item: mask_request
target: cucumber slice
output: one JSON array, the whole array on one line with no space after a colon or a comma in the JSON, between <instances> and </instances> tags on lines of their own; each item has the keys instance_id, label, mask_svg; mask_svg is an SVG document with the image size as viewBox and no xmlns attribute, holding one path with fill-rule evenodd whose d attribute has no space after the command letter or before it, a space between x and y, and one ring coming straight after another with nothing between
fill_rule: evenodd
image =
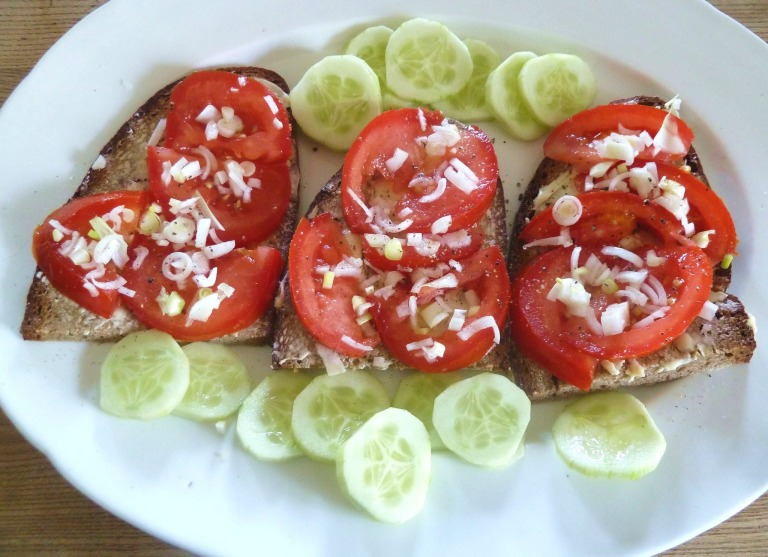
<instances>
[{"instance_id":1,"label":"cucumber slice","mask_svg":"<svg viewBox=\"0 0 768 557\"><path fill-rule=\"evenodd\" d=\"M296 442L291 427L292 410L295 398L309 383L313 377L305 373L288 370L281 370L266 376L248 396L243 403L238 413L236 431L240 441L246 450L260 460L271 461L283 461L302 455L303 452Z\"/></svg>"},{"instance_id":2,"label":"cucumber slice","mask_svg":"<svg viewBox=\"0 0 768 557\"><path fill-rule=\"evenodd\" d=\"M556 126L574 114L587 108L594 100L597 88L596 79L589 65L582 59L574 55L558 53L549 53L528 61L521 69L518 80L521 94L537 119L550 126Z\"/></svg>"},{"instance_id":3,"label":"cucumber slice","mask_svg":"<svg viewBox=\"0 0 768 557\"><path fill-rule=\"evenodd\" d=\"M557 452L570 467L588 476L610 478L637 479L653 471L661 460L666 448L666 442L644 405L634 396L621 392L592 393L566 406L553 425L552 433Z\"/></svg>"},{"instance_id":4,"label":"cucumber slice","mask_svg":"<svg viewBox=\"0 0 768 557\"><path fill-rule=\"evenodd\" d=\"M323 145L335 150L346 150L367 123L381 112L381 92L378 78L374 71L360 57L349 55L336 55L325 57L308 69L289 95L292 112L298 124L306 134Z\"/></svg>"},{"instance_id":5,"label":"cucumber slice","mask_svg":"<svg viewBox=\"0 0 768 557\"><path fill-rule=\"evenodd\" d=\"M104 411L120 417L139 419L153 419L170 414L183 398L190 381L190 367L187 357L172 336L160 331L149 330L129 334L111 348L101 367L100 378L100 406Z\"/></svg>"},{"instance_id":6,"label":"cucumber slice","mask_svg":"<svg viewBox=\"0 0 768 557\"><path fill-rule=\"evenodd\" d=\"M196 342L187 345L182 348L188 359L190 367L190 384L182 400L173 411L173 414L185 418L202 421L221 420L236 412L251 389L250 379L246 369L238 355L233 350L222 345L203 342Z\"/></svg>"},{"instance_id":7,"label":"cucumber slice","mask_svg":"<svg viewBox=\"0 0 768 557\"><path fill-rule=\"evenodd\" d=\"M392 523L401 523L415 516L423 508L431 475L431 451L428 433L420 420L405 410L394 408L388 408L377 413L362 425L339 450L336 461L337 478L342 489L348 496L377 520Z\"/></svg>"},{"instance_id":8,"label":"cucumber slice","mask_svg":"<svg viewBox=\"0 0 768 557\"><path fill-rule=\"evenodd\" d=\"M486 103L486 84L488 76L501 62L499 54L488 44L480 40L468 39L464 41L470 53L473 63L473 70L470 78L466 85L457 93L435 102L433 106L448 116L463 121L479 121L490 120L494 117Z\"/></svg>"},{"instance_id":9,"label":"cucumber slice","mask_svg":"<svg viewBox=\"0 0 768 557\"><path fill-rule=\"evenodd\" d=\"M345 50L345 54L356 56L365 61L377 75L382 87L386 84L386 72L385 53L387 44L393 32L392 28L381 25L367 28L351 39Z\"/></svg>"},{"instance_id":10,"label":"cucumber slice","mask_svg":"<svg viewBox=\"0 0 768 557\"><path fill-rule=\"evenodd\" d=\"M389 396L380 381L363 371L354 370L333 376L321 375L317 377L296 397L292 412L292 430L298 444L309 456L319 460L330 461L335 460L338 449L357 429L375 413L389 407Z\"/></svg>"},{"instance_id":11,"label":"cucumber slice","mask_svg":"<svg viewBox=\"0 0 768 557\"><path fill-rule=\"evenodd\" d=\"M432 419L435 398L449 386L458 381L463 377L458 373L431 374L415 373L401 380L394 396L392 406L404 409L410 412L422 421L429 434L430 442L433 450L446 448L444 444L434 427Z\"/></svg>"},{"instance_id":12,"label":"cucumber slice","mask_svg":"<svg viewBox=\"0 0 768 557\"><path fill-rule=\"evenodd\" d=\"M433 417L434 426L447 448L472 464L492 468L504 467L515 461L522 453L522 441L530 419L531 402L524 392L505 376L486 372L458 382L448 387L435 399Z\"/></svg>"},{"instance_id":13,"label":"cucumber slice","mask_svg":"<svg viewBox=\"0 0 768 557\"><path fill-rule=\"evenodd\" d=\"M451 31L441 23L420 18L416 18L403 23L391 35L385 53L387 86L397 95L405 99L428 103L459 92L469 80L472 73L472 59L466 45Z\"/></svg>"},{"instance_id":14,"label":"cucumber slice","mask_svg":"<svg viewBox=\"0 0 768 557\"><path fill-rule=\"evenodd\" d=\"M490 73L486 82L486 101L491 112L507 129L512 136L521 140L528 141L536 139L547 133L548 127L537 120L532 113L523 99L518 83L518 78L521 70L526 63L536 58L534 52L521 51L514 53L506 59L494 70Z\"/></svg>"}]
</instances>

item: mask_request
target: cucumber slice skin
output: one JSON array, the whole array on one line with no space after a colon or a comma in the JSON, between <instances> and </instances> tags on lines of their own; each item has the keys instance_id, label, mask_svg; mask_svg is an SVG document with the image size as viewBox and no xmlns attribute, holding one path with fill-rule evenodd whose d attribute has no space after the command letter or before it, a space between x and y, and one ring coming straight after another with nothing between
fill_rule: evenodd
<instances>
[{"instance_id":1,"label":"cucumber slice skin","mask_svg":"<svg viewBox=\"0 0 768 557\"><path fill-rule=\"evenodd\" d=\"M396 524L404 522L419 513L424 505L431 477L431 452L429 436L422 422L406 410L391 407L375 414L353 434L339 450L336 459L336 469L338 482L343 492L354 502L377 520Z\"/></svg>"},{"instance_id":2,"label":"cucumber slice skin","mask_svg":"<svg viewBox=\"0 0 768 557\"><path fill-rule=\"evenodd\" d=\"M297 443L308 456L317 460L331 462L335 460L339 447L374 414L390 406L389 396L380 381L371 375L361 370L351 370L344 373L332 376L324 374L314 378L306 388L299 393L294 402L292 414L292 430Z\"/></svg>"},{"instance_id":3,"label":"cucumber slice skin","mask_svg":"<svg viewBox=\"0 0 768 557\"><path fill-rule=\"evenodd\" d=\"M588 108L594 100L597 89L597 82L589 65L581 58L572 54L550 53L531 60L523 66L518 77L520 92L531 111L538 120L550 126L556 126L574 114Z\"/></svg>"},{"instance_id":4,"label":"cucumber slice skin","mask_svg":"<svg viewBox=\"0 0 768 557\"><path fill-rule=\"evenodd\" d=\"M169 415L182 399L188 387L190 379L189 361L179 345L171 335L157 330L147 330L129 334L113 346L102 364L100 378L100 405L103 410L118 417L146 420L154 419Z\"/></svg>"},{"instance_id":5,"label":"cucumber slice skin","mask_svg":"<svg viewBox=\"0 0 768 557\"><path fill-rule=\"evenodd\" d=\"M224 419L236 412L251 390L250 378L244 365L237 354L227 346L206 342L196 342L185 345L182 349L190 362L190 384L182 400L174 409L172 413L177 416L198 421L212 421ZM206 391L205 385L197 385L196 375L204 373L208 370L202 368L208 363L219 368L220 377L203 377L219 384L218 392Z\"/></svg>"},{"instance_id":6,"label":"cucumber slice skin","mask_svg":"<svg viewBox=\"0 0 768 557\"><path fill-rule=\"evenodd\" d=\"M666 449L666 441L642 402L628 393L619 391L589 394L566 406L553 424L552 433L557 453L569 467L589 477L632 480L641 478L656 469Z\"/></svg>"},{"instance_id":7,"label":"cucumber slice skin","mask_svg":"<svg viewBox=\"0 0 768 557\"><path fill-rule=\"evenodd\" d=\"M270 462L279 462L305 455L303 451L297 444L292 431L291 424L292 411L295 398L309 383L312 378L309 374L290 370L281 370L272 373L264 378L248 396L243 403L238 413L236 427L237 436L244 448L257 459Z\"/></svg>"},{"instance_id":8,"label":"cucumber slice skin","mask_svg":"<svg viewBox=\"0 0 768 557\"><path fill-rule=\"evenodd\" d=\"M404 99L428 104L450 95L458 93L471 77L472 69L472 58L466 45L449 29L441 23L421 18L415 18L402 23L393 33L387 45L385 56L386 66L386 82L389 89L396 95Z\"/></svg>"},{"instance_id":9,"label":"cucumber slice skin","mask_svg":"<svg viewBox=\"0 0 768 557\"><path fill-rule=\"evenodd\" d=\"M352 55L333 55L325 57L309 68L290 93L289 98L293 116L305 134L328 148L340 151L347 150L366 124L382 111L381 89L378 76L362 59Z\"/></svg>"},{"instance_id":10,"label":"cucumber slice skin","mask_svg":"<svg viewBox=\"0 0 768 557\"><path fill-rule=\"evenodd\" d=\"M468 82L458 93L432 103L434 108L441 111L448 116L461 121L488 121L494 119L494 115L488 106L485 87L488 76L501 62L501 57L488 43L474 39L466 39L464 42L470 53L473 63L473 72Z\"/></svg>"},{"instance_id":11,"label":"cucumber slice skin","mask_svg":"<svg viewBox=\"0 0 768 557\"><path fill-rule=\"evenodd\" d=\"M471 464L488 468L500 468L508 466L520 458L525 432L530 421L531 403L526 394L507 377L495 373L485 372L452 384L436 397L433 415L434 426L447 448Z\"/></svg>"},{"instance_id":12,"label":"cucumber slice skin","mask_svg":"<svg viewBox=\"0 0 768 557\"><path fill-rule=\"evenodd\" d=\"M404 377L399 384L393 399L392 406L406 410L421 420L429 434L430 442L433 450L445 449L445 445L434 427L432 419L435 398L449 386L461 380L462 376L459 372L435 374L417 373Z\"/></svg>"},{"instance_id":13,"label":"cucumber slice skin","mask_svg":"<svg viewBox=\"0 0 768 557\"><path fill-rule=\"evenodd\" d=\"M518 82L519 73L526 63L537 57L533 52L525 51L514 52L489 74L486 84L486 101L491 112L505 127L512 136L523 141L530 141L540 138L549 131L548 127L536 119L528 107L521 94Z\"/></svg>"}]
</instances>

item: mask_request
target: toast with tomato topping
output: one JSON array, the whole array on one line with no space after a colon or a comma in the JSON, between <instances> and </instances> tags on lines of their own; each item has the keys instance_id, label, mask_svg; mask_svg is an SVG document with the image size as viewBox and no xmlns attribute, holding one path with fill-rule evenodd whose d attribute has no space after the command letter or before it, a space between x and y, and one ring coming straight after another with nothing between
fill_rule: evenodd
<instances>
[{"instance_id":1,"label":"toast with tomato topping","mask_svg":"<svg viewBox=\"0 0 768 557\"><path fill-rule=\"evenodd\" d=\"M490 141L478 129L445 119L438 113L405 109L386 113L367 126L345 158L344 166L322 189L299 224L290 249L288 273L281 282L273 354L273 368L325 369L332 374L348 369L419 369L426 372L442 372L465 367L509 372L509 345L505 329L508 280L504 255L508 246L504 195ZM469 186L465 191L441 177L461 166L457 161L440 163L444 153L422 156L429 139L422 137L434 129L435 146L457 131L463 135L453 152L460 153L465 149L475 154L477 188L489 187L487 199ZM452 208L450 220L461 221L466 228L439 231L441 211L455 198L459 204L470 194L478 194L482 208L476 216L467 216L465 208ZM400 179L403 172L404 185L396 208L384 218L378 211L391 197L389 188ZM493 170L485 175L479 162L487 157ZM413 207L402 211L410 194L415 198ZM368 152L370 143L376 144L377 152ZM427 229L418 229L419 218L423 220ZM355 172L368 172L362 178Z\"/></svg>"},{"instance_id":2,"label":"toast with tomato topping","mask_svg":"<svg viewBox=\"0 0 768 557\"><path fill-rule=\"evenodd\" d=\"M701 162L694 148L688 144L676 161L659 161L653 169L661 179L670 178L660 186L671 197L683 183L688 186L690 200L686 202L683 217L674 212L681 204L661 203L668 212L659 211L649 199L633 200L639 192L630 181L629 168L613 168L604 176L594 160L586 165L545 157L526 189L513 222L508 261L514 291L525 290L527 282L536 282L541 293L538 304L571 304L559 314L544 314L539 323L554 323L558 334L541 343L541 350L530 349L542 335L531 332L536 328L519 313L511 317L513 333L511 357L515 380L534 401L571 396L587 390L607 390L662 382L750 361L756 346L753 320L737 297L728 293L736 238L730 216L714 217L725 208L710 187ZM621 257L635 258L621 250L606 251L601 237L600 248L592 248L589 243L601 235L616 235L611 243L642 255L628 272L663 277L657 269L665 269L661 254L669 257L695 243L702 263L684 278L675 278L660 294L670 307L655 317L646 317L643 306L660 291L641 286L624 296L637 296L633 308L646 322L627 329L635 336L623 338L628 343L640 339L644 325L649 330L686 303L685 287L707 274L706 300L702 313L689 315L686 328L672 335L673 326L660 332L674 336L657 349L632 357L620 357L622 347L614 347L611 358L602 358L594 346L610 346L603 325L612 326L613 320L589 324L588 307L576 299L585 294L578 273L592 273L587 254L612 265L630 265ZM636 97L611 103L622 106L638 105L663 109L670 106L657 97ZM668 231L673 241L659 247L657 239L649 255L636 236L649 233L664 239ZM630 290L623 282L605 278L600 291ZM594 375L586 381L569 375L568 369L594 369ZM592 198L569 208L570 196L579 196L587 191ZM552 267L552 276L531 272L535 265ZM572 347L585 347L588 335L593 352L573 351ZM540 257L546 250L563 250L562 256ZM629 236L622 219L631 219L634 232ZM723 230L718 234L698 234L704 229ZM574 223L567 218L574 210L580 215ZM521 294L517 304L525 309L525 294ZM637 171L636 177L652 179ZM679 265L678 272L685 273L685 265ZM627 204L621 212L616 207L620 204ZM691 267L692 255L685 254ZM594 289L591 297L601 296ZM628 167L639 168L637 161ZM556 211L553 207L563 197Z\"/></svg>"},{"instance_id":3,"label":"toast with tomato topping","mask_svg":"<svg viewBox=\"0 0 768 557\"><path fill-rule=\"evenodd\" d=\"M102 149L96 162L87 173L70 201L121 191L145 191L149 189L152 159L148 154L164 137L168 146L168 130L163 128L170 110L176 108L171 101L173 89L184 79L180 79L161 89L136 110ZM26 340L70 340L115 341L131 332L147 328L123 303L107 318L86 309L56 289L38 266L30 287L21 332ZM285 261L292 233L296 223L299 195L299 170L293 118L286 107L290 154L286 161L276 163L289 188L279 222L270 224L271 230L266 237L249 237L249 246L256 250L255 244L277 249ZM266 311L258 319L237 325L239 330L219 336L215 340L230 344L263 344L271 341L274 325L273 294L270 293ZM256 80L277 99L270 104L274 113L287 95L288 85L282 77L271 70L255 67L232 67L218 70L236 75L245 89L246 80ZM174 157L173 152L163 147L154 151L155 163L168 174L170 162L166 164L162 157ZM166 197L156 194L154 201L168 210L168 201L177 194L173 192ZM198 133L189 129L176 129L174 135L176 144L180 144L179 135ZM270 261L278 275L283 264L272 254ZM252 270L258 264L265 264L263 259L256 258L249 261ZM182 188L183 180L166 180L173 187ZM198 158L206 166L206 156L203 152ZM221 227L216 230L224 237L226 227ZM276 128L285 125L275 118ZM220 139L227 136L221 131ZM187 150L187 156L194 160Z\"/></svg>"}]
</instances>

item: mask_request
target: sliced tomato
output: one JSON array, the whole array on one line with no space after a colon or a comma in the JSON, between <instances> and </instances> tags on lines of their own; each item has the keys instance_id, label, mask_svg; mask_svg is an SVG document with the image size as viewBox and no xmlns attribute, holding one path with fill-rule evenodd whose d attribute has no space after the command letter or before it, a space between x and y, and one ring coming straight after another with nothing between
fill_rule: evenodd
<instances>
[{"instance_id":1,"label":"sliced tomato","mask_svg":"<svg viewBox=\"0 0 768 557\"><path fill-rule=\"evenodd\" d=\"M582 205L582 215L576 223L569 227L571 237L577 245L597 245L618 244L621 240L631 236L639 238L641 242L661 245L675 243L684 233L682 225L669 211L658 205L645 201L636 194L614 191L596 191L578 195ZM525 243L540 239L558 236L563 227L554 220L552 206L534 216L520 234L520 239Z\"/></svg>"},{"instance_id":2,"label":"sliced tomato","mask_svg":"<svg viewBox=\"0 0 768 557\"><path fill-rule=\"evenodd\" d=\"M86 275L91 269L78 265L69 257L60 252L65 242L71 240L72 235L66 234L59 242L54 239L54 228L50 223L56 221L69 230L88 240L88 234L92 227L90 221L95 217L102 217L121 205L134 212L134 218L121 223L120 232L128 244L139 222L141 215L150 203L149 193L145 191L117 191L110 193L81 197L71 201L49 215L41 225L36 228L33 237L33 255L41 271L56 289L86 309L105 318L109 318L118 306L120 302L117 290L108 290L98 289L95 296L84 285ZM108 282L116 279L119 273L113 264L108 264L98 282Z\"/></svg>"},{"instance_id":3,"label":"sliced tomato","mask_svg":"<svg viewBox=\"0 0 768 557\"><path fill-rule=\"evenodd\" d=\"M708 299L712 287L713 273L711 264L705 253L697 246L677 246L657 250L657 254L665 261L658 266L648 268L649 273L662 284L668 297L675 300L670 306L670 310L663 317L641 327L631 328L621 334L600 336L595 334L578 318L568 320L564 337L568 343L583 351L601 359L624 359L640 357L656 351L672 342L684 332L697 316ZM592 305L600 309L617 300L599 296L593 300Z\"/></svg>"},{"instance_id":4,"label":"sliced tomato","mask_svg":"<svg viewBox=\"0 0 768 557\"><path fill-rule=\"evenodd\" d=\"M440 246L434 255L428 255L420 254L416 247L408 246L405 234L398 235L407 243L403 247L403 254L401 259L397 260L388 259L384 253L384 249L371 247L363 238L363 250L364 258L376 268L382 270L396 270L406 268L413 269L423 267L432 267L440 263L446 263L452 260L460 260L468 257L480 249L483 243L484 233L479 223L463 233L461 242L451 247L441 235L424 235L428 241L440 242ZM449 234L456 234L460 231Z\"/></svg>"},{"instance_id":5,"label":"sliced tomato","mask_svg":"<svg viewBox=\"0 0 768 557\"><path fill-rule=\"evenodd\" d=\"M584 390L590 387L595 367L600 360L626 359L640 357L659 350L680 336L697 316L709 295L712 283L712 268L706 255L696 246L675 246L657 249L657 254L665 260L660 266L649 268L649 272L664 286L667 296L676 300L664 316L641 327L631 327L624 332L613 335L597 335L588 327L585 318L569 316L564 305L546 298L557 279L570 275L572 248L560 248L549 251L528 262L513 279L512 297L511 332L521 352L538 363L555 376ZM600 313L609 303L618 302L617 298L596 294L589 303ZM600 257L609 266L622 265L623 260ZM580 257L585 260L593 251L585 247Z\"/></svg>"},{"instance_id":6,"label":"sliced tomato","mask_svg":"<svg viewBox=\"0 0 768 557\"><path fill-rule=\"evenodd\" d=\"M375 323L383 342L394 356L407 365L426 372L435 373L450 371L472 366L494 346L494 331L489 328L483 328L465 340L460 339L456 331L445 330L433 339L445 346L444 355L429 362L420 350L407 350L410 343L423 341L432 337L412 329L409 315L398 315L398 307L405 304L406 308L411 295L410 288L398 286L393 296L385 301L380 301L371 308ZM464 328L481 318L490 316L502 332L506 323L510 294L510 286L503 255L497 246L492 246L479 251L461 262L462 271L455 271L460 289L476 291L481 301L479 310L465 321ZM419 298L420 305L431 300L435 293L424 292Z\"/></svg>"},{"instance_id":7,"label":"sliced tomato","mask_svg":"<svg viewBox=\"0 0 768 557\"><path fill-rule=\"evenodd\" d=\"M148 250L148 254L140 266L127 265L123 272L127 288L136 291L134 296L123 296L124 303L139 321L146 326L164 331L181 341L201 341L219 337L242 329L252 324L264 314L272 302L283 266L282 258L278 250L268 247L259 247L253 250L239 249L211 261L211 267L217 267L217 278L212 290L224 282L235 290L231 296L223 299L207 320L187 320L188 312L197 299L198 289L190 278L182 290L176 282L165 277L162 270L163 260L174 251L172 246L162 247L148 237L140 236L131 248L134 253L136 248L143 247ZM184 299L185 305L182 313L174 316L164 315L158 299L164 287L166 293L176 292Z\"/></svg>"},{"instance_id":8,"label":"sliced tomato","mask_svg":"<svg viewBox=\"0 0 768 557\"><path fill-rule=\"evenodd\" d=\"M496 194L498 175L498 164L493 146L489 138L478 128L471 126L458 127L459 140L455 145L446 149L444 154L427 154L425 147L426 137L433 133L434 126L440 126L445 120L441 113L412 108L386 111L370 122L356 139L345 157L342 175L342 201L345 218L351 229L357 233L378 232L372 224L370 216L361 205L387 207L394 221L400 221L397 215L412 220L407 232L431 232L432 224L439 218L451 216L450 231L468 228L477 222L491 205ZM448 180L443 194L431 201L421 201L423 197L434 193L447 168L455 158L469 168L477 179L467 194ZM398 167L386 164L398 150L407 153L407 159Z\"/></svg>"},{"instance_id":9,"label":"sliced tomato","mask_svg":"<svg viewBox=\"0 0 768 557\"><path fill-rule=\"evenodd\" d=\"M661 163L657 163L657 169L660 177L666 177L679 183L685 187L685 196L689 203L690 207L688 218L695 226L697 232L712 230L716 232L709 237L709 243L704 251L713 263L720 263L726 254L735 254L738 241L735 224L730 213L721 198L706 184L691 174L674 165Z\"/></svg>"},{"instance_id":10,"label":"sliced tomato","mask_svg":"<svg viewBox=\"0 0 768 557\"><path fill-rule=\"evenodd\" d=\"M582 390L589 390L599 359L580 350L563 340L563 334L568 318L557 304L547 299L547 295L555 283L556 278L561 277L570 271L571 248L559 248L547 252L528 262L513 278L511 287L510 314L510 330L512 338L518 349L524 356L538 364L554 376Z\"/></svg>"},{"instance_id":11,"label":"sliced tomato","mask_svg":"<svg viewBox=\"0 0 768 557\"><path fill-rule=\"evenodd\" d=\"M592 144L594 140L603 138L614 132L619 133L620 126L637 132L646 131L653 137L659 132L668 112L660 108L637 104L609 104L592 108L578 113L556 127L550 134L544 144L544 153L547 157L581 167L592 165L604 160ZM670 115L670 125L676 128L685 152L671 154L663 151L655 154L653 146L648 147L637 156L635 160L673 161L682 159L689 149L694 137L692 130L678 117Z\"/></svg>"},{"instance_id":12,"label":"sliced tomato","mask_svg":"<svg viewBox=\"0 0 768 557\"><path fill-rule=\"evenodd\" d=\"M339 223L335 221L330 213L323 213L311 219L302 218L292 240L289 253L289 279L292 297L300 320L316 340L334 351L352 357L361 357L369 351L356 347L341 339L346 336L353 341L371 349L379 344L379 336L372 332L365 331L357 321L357 316L352 304L353 296L364 295L359 278L335 276L331 288L323 288L323 274L316 271L319 266L334 266L343 260L344 256L351 256L352 252Z\"/></svg>"},{"instance_id":13,"label":"sliced tomato","mask_svg":"<svg viewBox=\"0 0 768 557\"><path fill-rule=\"evenodd\" d=\"M195 72L181 81L171 92L165 132L164 145L177 150L185 150L203 145L218 155L230 155L239 159L271 161L287 161L293 153L290 118L282 102L261 82L229 72L213 70ZM234 115L242 120L243 130L230 138L220 134L214 139L206 139L206 124L198 121L198 117L209 104L221 112L224 107L234 109ZM276 112L271 107L272 102Z\"/></svg>"},{"instance_id":14,"label":"sliced tomato","mask_svg":"<svg viewBox=\"0 0 768 557\"><path fill-rule=\"evenodd\" d=\"M291 195L291 179L287 164L283 162L269 163L257 162L255 172L250 178L258 179L261 185L250 190L250 199L246 201L228 192L221 193L213 184L212 171L206 179L200 176L178 183L171 177L164 181L163 163L173 165L183 157L190 162L198 161L204 169L207 161L202 156L187 152L181 153L169 148L149 146L148 153L149 186L152 192L157 198L164 210L168 210L170 199L186 200L200 193L223 228L214 230L221 240L235 240L238 246L247 246L254 245L266 239L280 224L289 206ZM218 168L224 169L228 159L220 157L216 159Z\"/></svg>"}]
</instances>

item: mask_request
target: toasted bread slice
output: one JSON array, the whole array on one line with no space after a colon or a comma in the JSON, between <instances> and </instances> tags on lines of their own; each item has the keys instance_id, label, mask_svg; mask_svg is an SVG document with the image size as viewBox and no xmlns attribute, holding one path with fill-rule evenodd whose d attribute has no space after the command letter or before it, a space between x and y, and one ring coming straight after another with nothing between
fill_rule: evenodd
<instances>
[{"instance_id":1,"label":"toasted bread slice","mask_svg":"<svg viewBox=\"0 0 768 557\"><path fill-rule=\"evenodd\" d=\"M316 369L323 368L324 364L316 348L317 342L302 324L294 307L286 274L281 283L280 292L276 305L277 317L273 347L273 369ZM481 221L485 236L485 246L498 245L504 254L508 247L503 187L499 180L496 196L493 204ZM323 188L311 204L306 214L308 218L328 212L343 222L341 198L341 172L339 170ZM473 368L481 370L510 372L508 334L502 334L502 343L492 348ZM374 358L388 363L393 368L403 368L382 344L362 358L341 357L342 362L347 369L366 369L374 367Z\"/></svg>"},{"instance_id":2,"label":"toasted bread slice","mask_svg":"<svg viewBox=\"0 0 768 557\"><path fill-rule=\"evenodd\" d=\"M28 293L25 313L21 326L22 338L29 340L116 341L128 333L146 328L125 309L120 309L108 320L86 310L53 288L38 269L34 276ZM177 81L161 89L141 106L120 128L99 154L107 161L104 168L89 170L72 198L124 189L144 189L148 188L147 145L160 120L166 116L170 94ZM280 250L285 260L297 217L299 197L299 181L298 150L294 139L293 157L288 161L291 177L291 199L288 210L280 226L264 243ZM235 344L266 344L271 341L275 318L273 309L245 329L216 339L222 343ZM281 76L270 70L254 67L232 67L221 69L250 77L267 81L287 93L288 85ZM297 126L292 122L294 131Z\"/></svg>"},{"instance_id":3,"label":"toasted bread slice","mask_svg":"<svg viewBox=\"0 0 768 557\"><path fill-rule=\"evenodd\" d=\"M756 346L753 321L738 298L725 292L731 280L731 267L724 269L717 265L713 287L713 300L718 306L716 318L710 322L697 317L681 339L650 355L638 359L636 364L631 365L627 362L607 363L596 373L592 386L593 391L652 384L722 368L733 364L749 362ZM549 184L557 183L563 185L573 182L575 171L568 164L545 158L540 164L523 195L512 225L509 255L508 259L510 276L514 275L530 256L523 248L518 238L521 231L537 211L555 201L556 195L537 208L535 201L541 189ZM520 353L513 338L511 357L515 381L534 401L570 396L580 393L579 389L559 380ZM700 160L692 147L684 161L699 179L709 184ZM635 97L614 102L628 104L641 104L664 107L664 100L654 97Z\"/></svg>"}]
</instances>

